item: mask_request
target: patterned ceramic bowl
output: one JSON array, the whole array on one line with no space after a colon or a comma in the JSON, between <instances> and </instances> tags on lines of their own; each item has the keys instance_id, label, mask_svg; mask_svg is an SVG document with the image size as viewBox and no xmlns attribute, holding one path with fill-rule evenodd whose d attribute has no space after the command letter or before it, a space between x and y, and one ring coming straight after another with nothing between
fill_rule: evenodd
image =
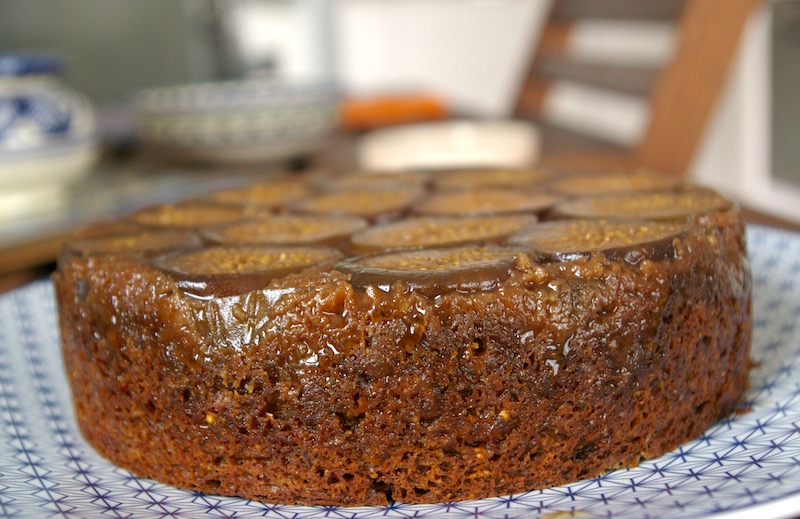
<instances>
[{"instance_id":1,"label":"patterned ceramic bowl","mask_svg":"<svg viewBox=\"0 0 800 519\"><path fill-rule=\"evenodd\" d=\"M180 157L201 160L246 162L287 158L313 151L321 145L337 123L337 92L331 85L318 83L288 84L256 80L243 80L189 84L146 90L136 96L135 102L138 130L144 141Z\"/></svg>"}]
</instances>

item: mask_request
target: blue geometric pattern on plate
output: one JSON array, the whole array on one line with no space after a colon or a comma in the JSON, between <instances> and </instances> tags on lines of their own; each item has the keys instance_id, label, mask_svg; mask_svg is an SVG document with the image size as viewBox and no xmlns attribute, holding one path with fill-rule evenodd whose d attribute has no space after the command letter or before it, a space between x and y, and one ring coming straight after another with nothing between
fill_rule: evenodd
<instances>
[{"instance_id":1,"label":"blue geometric pattern on plate","mask_svg":"<svg viewBox=\"0 0 800 519\"><path fill-rule=\"evenodd\" d=\"M657 459L650 460L633 469L613 471L599 477L556 488L482 500L446 504L348 508L270 505L236 498L224 498L176 489L153 481L138 478L104 460L83 440L76 426L61 359L52 288L46 280L0 296L0 516L19 517L67 516L74 517L268 517L282 519L321 518L359 519L385 517L537 517L560 513L573 517L685 517L714 516L729 511L766 506L788 496L795 507L800 493L800 302L800 235L761 227L749 227L749 245L754 277L754 337L752 357L760 364L751 373L751 390L745 395L752 411L729 418L711 427L704 435Z\"/></svg>"}]
</instances>

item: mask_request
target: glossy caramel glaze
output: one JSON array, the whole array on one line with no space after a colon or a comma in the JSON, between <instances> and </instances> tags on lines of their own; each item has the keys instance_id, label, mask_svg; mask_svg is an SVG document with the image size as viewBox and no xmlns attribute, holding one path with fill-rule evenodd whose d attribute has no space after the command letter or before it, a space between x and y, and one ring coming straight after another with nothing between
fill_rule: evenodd
<instances>
[{"instance_id":1,"label":"glossy caramel glaze","mask_svg":"<svg viewBox=\"0 0 800 519\"><path fill-rule=\"evenodd\" d=\"M347 239L323 245L336 253L312 255L313 247L268 246L269 255L218 260L218 244L176 241L175 250L141 251L143 241L114 240L101 230L84 233L66 246L54 275L66 366L80 426L87 440L109 459L141 476L212 494L237 495L269 502L352 505L473 499L568 483L660 455L697 436L718 419L734 411L747 384L752 320L750 313L751 282L741 215L732 204L724 204L656 224L625 215L631 225L650 226L628 234L611 225L607 241L595 236L603 230L561 224L574 235L563 252L530 247L530 227L485 243L428 249L424 244L357 255ZM424 183L428 195L398 199L401 203L344 211L367 218L374 225L392 225L435 194L436 182ZM326 215L321 206L292 199L270 211ZM330 203L316 182L294 190ZM206 237L209 223L202 217L192 232ZM129 234L142 218L133 217L118 228ZM203 251L214 251L214 266L202 265ZM193 294L191 281L206 281L205 292ZM551 213L522 205L547 222ZM364 199L366 190L361 188L345 201ZM180 214L182 234L193 226ZM260 217L244 211L243 221ZM171 261L184 254L193 261Z\"/></svg>"}]
</instances>

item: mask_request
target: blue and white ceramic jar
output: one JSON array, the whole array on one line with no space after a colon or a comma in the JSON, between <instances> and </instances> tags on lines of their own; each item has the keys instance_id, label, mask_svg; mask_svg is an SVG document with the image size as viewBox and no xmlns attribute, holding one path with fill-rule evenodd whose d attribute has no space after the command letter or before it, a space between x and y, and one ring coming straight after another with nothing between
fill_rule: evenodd
<instances>
[{"instance_id":1,"label":"blue and white ceramic jar","mask_svg":"<svg viewBox=\"0 0 800 519\"><path fill-rule=\"evenodd\" d=\"M92 165L96 156L95 121L90 101L65 85L61 80L64 64L60 57L48 55L9 54L0 53L0 191L25 188L40 182L57 182L73 178L86 172Z\"/></svg>"},{"instance_id":2,"label":"blue and white ceramic jar","mask_svg":"<svg viewBox=\"0 0 800 519\"><path fill-rule=\"evenodd\" d=\"M82 96L64 86L60 80L64 62L58 57L11 54L0 54L0 151L21 150L42 147L54 144L76 144L94 139L94 120L89 102Z\"/></svg>"}]
</instances>

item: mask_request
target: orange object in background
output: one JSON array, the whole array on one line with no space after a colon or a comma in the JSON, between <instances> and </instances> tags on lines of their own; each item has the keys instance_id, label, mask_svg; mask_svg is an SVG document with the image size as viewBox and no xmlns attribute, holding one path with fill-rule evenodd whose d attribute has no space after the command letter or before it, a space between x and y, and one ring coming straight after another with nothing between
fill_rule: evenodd
<instances>
[{"instance_id":1,"label":"orange object in background","mask_svg":"<svg viewBox=\"0 0 800 519\"><path fill-rule=\"evenodd\" d=\"M447 106L439 97L427 94L387 94L366 97L355 96L344 99L340 105L340 123L342 128L346 130L366 130L400 124L444 119L450 116Z\"/></svg>"}]
</instances>

